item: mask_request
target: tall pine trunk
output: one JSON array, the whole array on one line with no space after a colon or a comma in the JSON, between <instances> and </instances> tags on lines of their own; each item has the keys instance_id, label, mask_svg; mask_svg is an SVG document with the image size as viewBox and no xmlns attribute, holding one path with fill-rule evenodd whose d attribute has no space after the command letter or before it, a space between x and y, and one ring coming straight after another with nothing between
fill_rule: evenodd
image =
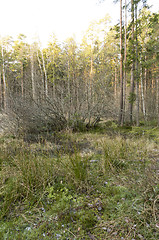
<instances>
[{"instance_id":1,"label":"tall pine trunk","mask_svg":"<svg viewBox=\"0 0 159 240\"><path fill-rule=\"evenodd\" d=\"M139 81L138 66L138 35L137 26L137 22L138 18L137 17L137 2L135 5L135 13L136 29L136 75L135 73L136 77L136 125L139 126Z\"/></svg>"},{"instance_id":2,"label":"tall pine trunk","mask_svg":"<svg viewBox=\"0 0 159 240\"><path fill-rule=\"evenodd\" d=\"M120 0L120 107L119 116L118 123L119 125L123 125L123 52L122 45L123 47L122 38L122 0Z\"/></svg>"},{"instance_id":3,"label":"tall pine trunk","mask_svg":"<svg viewBox=\"0 0 159 240\"><path fill-rule=\"evenodd\" d=\"M125 0L125 36L124 51L124 76L123 91L123 122L125 121L125 117L126 105L126 69L127 53L127 0Z\"/></svg>"},{"instance_id":4,"label":"tall pine trunk","mask_svg":"<svg viewBox=\"0 0 159 240\"><path fill-rule=\"evenodd\" d=\"M129 104L129 119L131 125L133 121L133 111L134 95L134 89L135 85L134 82L135 66L135 57L134 40L134 0L131 0L131 13L132 29L132 50L131 48L132 55L132 59L131 76L131 85L130 89Z\"/></svg>"}]
</instances>

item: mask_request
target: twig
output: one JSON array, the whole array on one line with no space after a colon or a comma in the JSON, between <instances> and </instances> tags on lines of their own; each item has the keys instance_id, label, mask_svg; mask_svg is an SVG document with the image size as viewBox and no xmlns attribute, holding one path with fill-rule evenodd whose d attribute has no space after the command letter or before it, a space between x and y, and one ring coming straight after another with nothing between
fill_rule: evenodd
<instances>
[{"instance_id":1,"label":"twig","mask_svg":"<svg viewBox=\"0 0 159 240\"><path fill-rule=\"evenodd\" d=\"M77 236L69 230L67 229L68 232L72 234L76 239L77 237Z\"/></svg>"}]
</instances>

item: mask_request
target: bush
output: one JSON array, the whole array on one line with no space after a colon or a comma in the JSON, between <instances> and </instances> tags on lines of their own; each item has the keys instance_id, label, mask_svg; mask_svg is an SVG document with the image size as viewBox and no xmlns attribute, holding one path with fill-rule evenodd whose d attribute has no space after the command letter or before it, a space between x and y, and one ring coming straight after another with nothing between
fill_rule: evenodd
<instances>
[{"instance_id":1,"label":"bush","mask_svg":"<svg viewBox=\"0 0 159 240\"><path fill-rule=\"evenodd\" d=\"M67 122L64 116L58 108L56 110L56 108L47 98L44 103L38 104L40 103L35 102L31 99L29 100L27 99L15 98L10 107L10 112L14 118L14 119L17 123L18 129L17 127L17 132L21 134L34 134L36 135L43 132L49 132L58 131L63 129L67 127Z\"/></svg>"}]
</instances>

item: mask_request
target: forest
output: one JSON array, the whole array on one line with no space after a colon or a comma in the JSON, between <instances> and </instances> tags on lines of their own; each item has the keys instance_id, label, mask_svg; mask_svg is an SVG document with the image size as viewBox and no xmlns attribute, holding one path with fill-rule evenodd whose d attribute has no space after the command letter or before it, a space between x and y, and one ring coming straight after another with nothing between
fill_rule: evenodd
<instances>
[{"instance_id":1,"label":"forest","mask_svg":"<svg viewBox=\"0 0 159 240\"><path fill-rule=\"evenodd\" d=\"M68 127L74 129L86 126L89 127L96 125L100 119L115 119L120 126L125 123L130 125L134 124L139 126L140 122L153 121L159 124L159 85L158 81L159 69L159 45L158 40L159 32L158 27L159 15L156 13L152 13L146 8L138 9L136 4L125 8L125 15L131 11L131 21L127 23L127 16L121 27L118 25L110 27L110 20L108 16L98 21L91 23L89 28L84 35L82 43L78 46L73 38L69 38L64 43L59 43L55 36L52 35L47 47L42 49L40 42L36 41L31 45L26 42L26 37L21 33L15 41L10 37L1 39L1 57L0 109L11 113L22 123L22 127L30 131L28 128L49 128L49 130Z\"/></svg>"},{"instance_id":2,"label":"forest","mask_svg":"<svg viewBox=\"0 0 159 240\"><path fill-rule=\"evenodd\" d=\"M109 15L99 20L91 22L89 28L84 34L81 43L77 43L72 36L61 43L53 33L44 48L38 38L32 43L27 43L27 36L20 34L15 40L10 36L0 39L0 184L0 232L2 239L81 239L136 240L141 239L154 240L159 238L159 147L159 54L159 13L152 13L144 1L135 0L127 1L120 0L120 22L112 27Z\"/></svg>"}]
</instances>

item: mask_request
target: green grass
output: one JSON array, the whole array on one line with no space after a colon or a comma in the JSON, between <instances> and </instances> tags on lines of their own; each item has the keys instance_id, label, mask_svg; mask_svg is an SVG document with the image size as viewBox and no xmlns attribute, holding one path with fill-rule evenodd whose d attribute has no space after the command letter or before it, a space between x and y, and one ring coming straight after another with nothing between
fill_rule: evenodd
<instances>
[{"instance_id":1,"label":"green grass","mask_svg":"<svg viewBox=\"0 0 159 240\"><path fill-rule=\"evenodd\" d=\"M10 137L0 138L0 218L0 239L89 239L132 239L147 239L154 240L159 238L159 228L158 224L159 218L158 212L159 204L159 176L157 171L159 167L158 158L159 149L156 140L158 137L158 129L154 129L146 128L149 134L143 135L137 133L146 127L127 129L115 127L111 135L108 129L82 133L61 133L60 140L60 145L50 140L43 141L43 143L29 144L17 139ZM153 136L150 136L153 131Z\"/></svg>"}]
</instances>

